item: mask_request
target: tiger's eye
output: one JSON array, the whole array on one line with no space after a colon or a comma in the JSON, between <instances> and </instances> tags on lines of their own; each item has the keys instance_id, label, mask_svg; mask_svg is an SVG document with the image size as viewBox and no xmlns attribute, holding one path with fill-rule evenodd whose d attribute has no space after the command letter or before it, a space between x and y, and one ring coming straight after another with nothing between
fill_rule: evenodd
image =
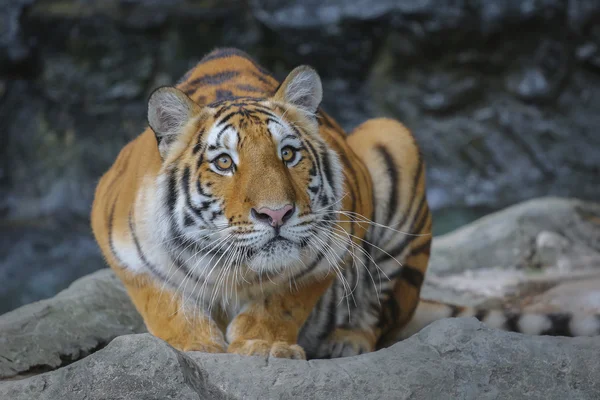
<instances>
[{"instance_id":1,"label":"tiger's eye","mask_svg":"<svg viewBox=\"0 0 600 400\"><path fill-rule=\"evenodd\" d=\"M291 147L287 146L282 149L281 154L282 160L285 162L289 162L293 160L295 156L295 152L297 151Z\"/></svg>"},{"instance_id":2,"label":"tiger's eye","mask_svg":"<svg viewBox=\"0 0 600 400\"><path fill-rule=\"evenodd\" d=\"M217 168L223 171L229 170L233 165L233 161L231 157L227 154L223 154L218 156L214 162Z\"/></svg>"}]
</instances>

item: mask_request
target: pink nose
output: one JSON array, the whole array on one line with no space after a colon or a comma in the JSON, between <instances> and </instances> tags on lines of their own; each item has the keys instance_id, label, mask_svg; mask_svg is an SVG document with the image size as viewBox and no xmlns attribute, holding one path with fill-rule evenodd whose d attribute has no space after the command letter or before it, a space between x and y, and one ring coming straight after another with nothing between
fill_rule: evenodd
<instances>
[{"instance_id":1,"label":"pink nose","mask_svg":"<svg viewBox=\"0 0 600 400\"><path fill-rule=\"evenodd\" d=\"M263 207L257 210L253 208L251 211L252 216L257 220L268 224L274 227L278 227L282 225L291 217L294 212L294 206L288 204L283 207L276 210L267 207Z\"/></svg>"}]
</instances>

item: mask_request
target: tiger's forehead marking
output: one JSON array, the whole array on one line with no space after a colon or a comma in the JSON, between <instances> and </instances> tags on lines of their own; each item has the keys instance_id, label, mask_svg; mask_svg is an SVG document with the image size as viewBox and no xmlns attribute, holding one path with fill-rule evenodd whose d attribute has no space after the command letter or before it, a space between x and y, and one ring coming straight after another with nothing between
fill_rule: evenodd
<instances>
[{"instance_id":1,"label":"tiger's forehead marking","mask_svg":"<svg viewBox=\"0 0 600 400\"><path fill-rule=\"evenodd\" d=\"M213 103L210 107L218 108L214 115L214 122L205 138L209 151L226 148L231 151L236 151L239 144L244 140L243 136L253 131L267 133L272 139L276 146L284 140L297 139L297 136L287 123L274 109L270 107L266 100L249 98L250 99L238 99Z\"/></svg>"}]
</instances>

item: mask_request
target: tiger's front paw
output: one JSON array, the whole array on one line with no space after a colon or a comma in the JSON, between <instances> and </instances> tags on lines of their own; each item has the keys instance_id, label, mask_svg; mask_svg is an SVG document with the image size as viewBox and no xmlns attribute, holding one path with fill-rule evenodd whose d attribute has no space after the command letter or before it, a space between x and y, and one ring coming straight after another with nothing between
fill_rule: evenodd
<instances>
[{"instance_id":1,"label":"tiger's front paw","mask_svg":"<svg viewBox=\"0 0 600 400\"><path fill-rule=\"evenodd\" d=\"M327 342L324 343L320 352L320 353L325 354L331 358L337 358L354 356L374 351L375 336L371 333L362 331L356 331L340 329L336 329Z\"/></svg>"},{"instance_id":2,"label":"tiger's front paw","mask_svg":"<svg viewBox=\"0 0 600 400\"><path fill-rule=\"evenodd\" d=\"M228 348L228 352L244 355L254 355L266 357L270 356L278 358L298 359L306 359L305 353L301 346L294 344L289 344L282 341L270 342L265 340L255 339L250 340L238 340L231 343Z\"/></svg>"}]
</instances>

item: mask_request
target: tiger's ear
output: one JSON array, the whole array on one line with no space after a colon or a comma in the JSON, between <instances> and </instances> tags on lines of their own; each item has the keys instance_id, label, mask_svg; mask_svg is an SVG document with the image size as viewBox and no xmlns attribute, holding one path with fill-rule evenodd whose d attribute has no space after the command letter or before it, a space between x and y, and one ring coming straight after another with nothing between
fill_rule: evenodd
<instances>
[{"instance_id":1,"label":"tiger's ear","mask_svg":"<svg viewBox=\"0 0 600 400\"><path fill-rule=\"evenodd\" d=\"M201 107L180 90L174 87L162 87L155 90L150 96L148 103L148 121L150 128L154 131L161 156L164 159L170 147L182 132L185 126L191 118L197 115L201 112Z\"/></svg>"},{"instance_id":2,"label":"tiger's ear","mask_svg":"<svg viewBox=\"0 0 600 400\"><path fill-rule=\"evenodd\" d=\"M311 114L315 113L322 100L322 85L321 80L317 72L311 67L304 65L296 68L290 72L273 97L273 99L280 102L289 103L306 112Z\"/></svg>"}]
</instances>

